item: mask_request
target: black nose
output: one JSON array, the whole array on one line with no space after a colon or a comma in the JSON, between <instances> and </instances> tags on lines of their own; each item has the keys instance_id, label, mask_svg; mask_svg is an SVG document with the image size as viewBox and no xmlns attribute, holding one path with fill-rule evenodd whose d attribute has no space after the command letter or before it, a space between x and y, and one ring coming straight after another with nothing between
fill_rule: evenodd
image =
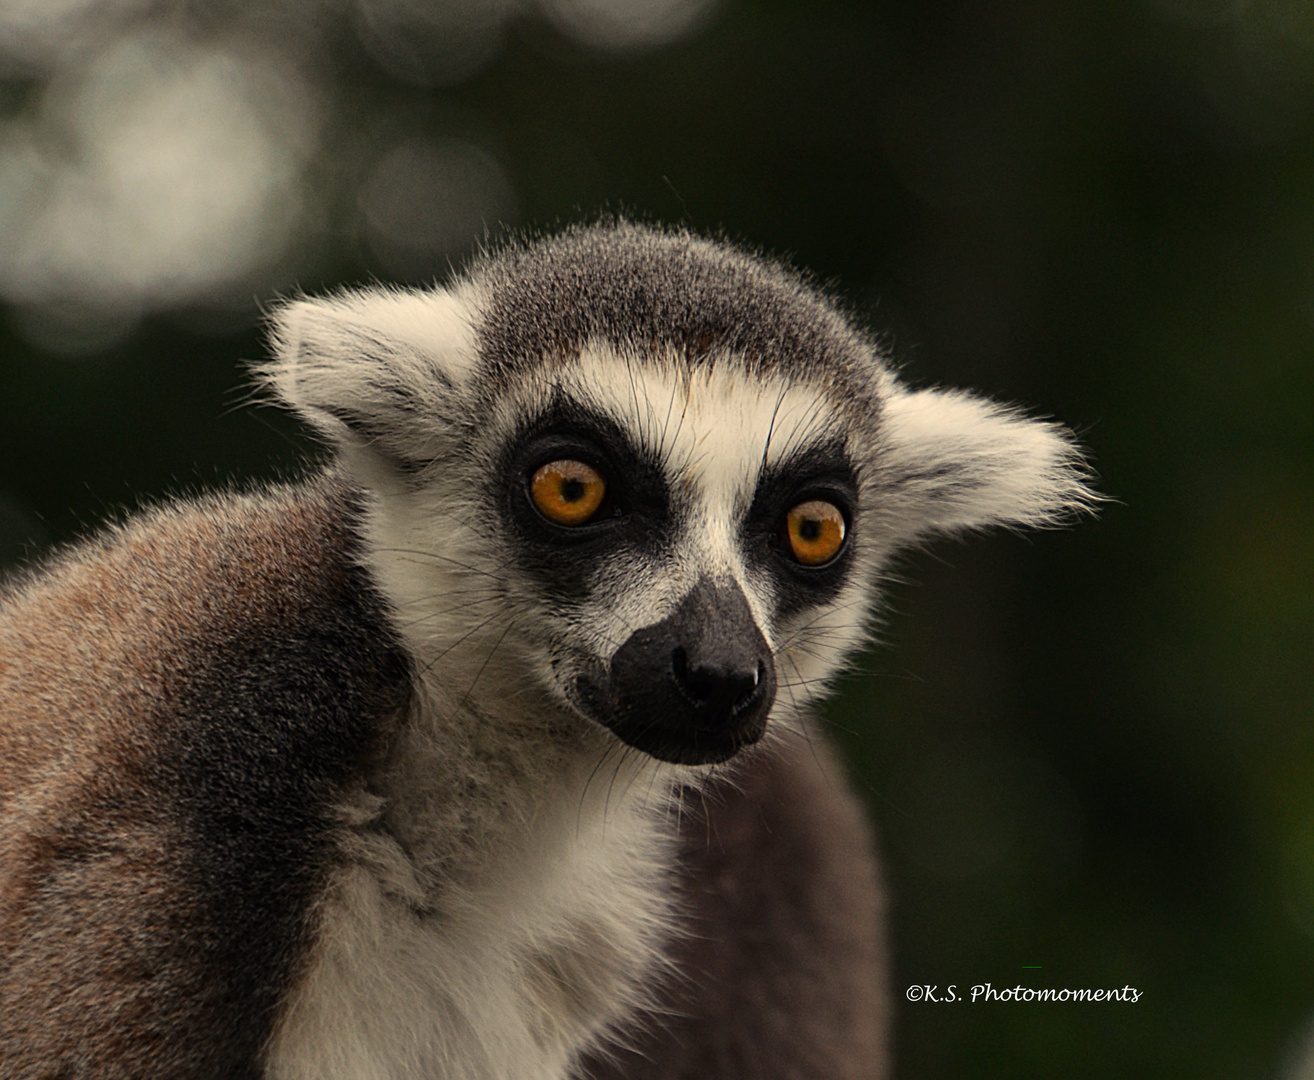
<instances>
[{"instance_id":1,"label":"black nose","mask_svg":"<svg viewBox=\"0 0 1314 1080\"><path fill-rule=\"evenodd\" d=\"M679 646L672 653L671 663L673 680L703 720L703 726L713 726L731 721L745 710L750 708L766 689L765 663L758 658L755 663L714 658L700 662L696 660L691 664L687 647Z\"/></svg>"},{"instance_id":2,"label":"black nose","mask_svg":"<svg viewBox=\"0 0 1314 1080\"><path fill-rule=\"evenodd\" d=\"M608 674L610 706L605 722L622 740L660 759L685 764L721 762L762 736L775 695L776 682L772 655L740 587L734 581L700 580L666 619L635 632L614 655Z\"/></svg>"}]
</instances>

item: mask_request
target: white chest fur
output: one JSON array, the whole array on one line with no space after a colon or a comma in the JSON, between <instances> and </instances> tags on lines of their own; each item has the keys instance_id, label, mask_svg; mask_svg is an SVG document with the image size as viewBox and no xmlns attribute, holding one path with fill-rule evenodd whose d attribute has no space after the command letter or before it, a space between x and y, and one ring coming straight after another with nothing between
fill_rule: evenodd
<instances>
[{"instance_id":1,"label":"white chest fur","mask_svg":"<svg viewBox=\"0 0 1314 1080\"><path fill-rule=\"evenodd\" d=\"M669 919L664 867L671 842L666 820L665 778L627 776L590 785L565 784L501 817L504 828L491 829L482 858L458 867L427 866L376 821L351 827L345 842L348 859L328 890L319 917L320 932L307 970L295 989L266 1057L271 1080L543 1080L563 1077L577 1053L635 1003L652 970Z\"/></svg>"}]
</instances>

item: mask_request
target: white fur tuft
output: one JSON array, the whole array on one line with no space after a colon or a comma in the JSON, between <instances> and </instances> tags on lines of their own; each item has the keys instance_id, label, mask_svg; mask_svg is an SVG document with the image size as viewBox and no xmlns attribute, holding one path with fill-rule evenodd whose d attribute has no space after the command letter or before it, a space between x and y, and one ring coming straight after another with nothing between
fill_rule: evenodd
<instances>
[{"instance_id":1,"label":"white fur tuft","mask_svg":"<svg viewBox=\"0 0 1314 1080\"><path fill-rule=\"evenodd\" d=\"M925 390L911 392L897 388L884 404L881 436L880 483L889 501L883 516L894 524L900 543L922 536L995 526L1046 526L1060 524L1096 505L1083 459L1070 433L1059 425L1026 417L1019 411L959 391Z\"/></svg>"},{"instance_id":2,"label":"white fur tuft","mask_svg":"<svg viewBox=\"0 0 1314 1080\"><path fill-rule=\"evenodd\" d=\"M277 309L271 321L275 359L258 371L277 396L323 434L346 448L373 447L386 456L422 462L436 455L441 419L461 411L455 399L469 383L476 364L473 324L475 311L471 290L461 293L440 289L413 291L376 287L324 298L295 300Z\"/></svg>"}]
</instances>

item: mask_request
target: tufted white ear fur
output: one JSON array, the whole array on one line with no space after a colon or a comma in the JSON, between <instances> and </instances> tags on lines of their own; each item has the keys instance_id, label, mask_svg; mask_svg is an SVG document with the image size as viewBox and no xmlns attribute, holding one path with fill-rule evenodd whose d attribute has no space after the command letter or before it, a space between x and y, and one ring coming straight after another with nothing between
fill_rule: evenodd
<instances>
[{"instance_id":1,"label":"tufted white ear fur","mask_svg":"<svg viewBox=\"0 0 1314 1080\"><path fill-rule=\"evenodd\" d=\"M1042 526L1062 523L1078 513L1091 510L1099 499L1088 486L1089 474L1071 433L1059 425L1026 417L1019 411L962 392L938 390L908 391L900 387L886 401L883 416L882 478L896 518L902 519L906 539L991 526Z\"/></svg>"},{"instance_id":2,"label":"tufted white ear fur","mask_svg":"<svg viewBox=\"0 0 1314 1080\"><path fill-rule=\"evenodd\" d=\"M460 414L460 391L467 386L476 364L472 299L444 289L414 291L375 287L318 299L299 299L282 305L270 318L275 359L258 370L267 385L311 425L347 450L370 450L398 467L413 468L435 458L446 418Z\"/></svg>"}]
</instances>

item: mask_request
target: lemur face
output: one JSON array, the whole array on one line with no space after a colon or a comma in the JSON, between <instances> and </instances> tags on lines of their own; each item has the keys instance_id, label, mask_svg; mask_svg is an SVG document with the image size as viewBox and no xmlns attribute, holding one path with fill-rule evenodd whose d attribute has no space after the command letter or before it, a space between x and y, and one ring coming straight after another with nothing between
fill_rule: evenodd
<instances>
[{"instance_id":1,"label":"lemur face","mask_svg":"<svg viewBox=\"0 0 1314 1080\"><path fill-rule=\"evenodd\" d=\"M277 393L338 445L342 461L374 499L366 537L373 575L390 601L422 680L437 704L502 718L532 715L614 736L654 758L688 765L721 762L771 729L787 730L864 639L882 571L893 552L926 536L995 524L1045 524L1090 504L1079 456L1066 432L967 394L903 387L873 344L826 298L786 268L713 241L618 222L494 252L444 290L365 290L288 304L274 317L278 358L265 372Z\"/></svg>"},{"instance_id":2,"label":"lemur face","mask_svg":"<svg viewBox=\"0 0 1314 1080\"><path fill-rule=\"evenodd\" d=\"M523 386L498 409L502 432L500 517L510 539L507 556L544 612L550 674L563 699L630 745L662 760L686 764L719 763L762 737L778 697L784 713L805 699L861 634L863 575L853 573L860 546L859 476L836 412L819 389L750 375L730 359L692 369L676 356L642 359L599 344Z\"/></svg>"}]
</instances>

